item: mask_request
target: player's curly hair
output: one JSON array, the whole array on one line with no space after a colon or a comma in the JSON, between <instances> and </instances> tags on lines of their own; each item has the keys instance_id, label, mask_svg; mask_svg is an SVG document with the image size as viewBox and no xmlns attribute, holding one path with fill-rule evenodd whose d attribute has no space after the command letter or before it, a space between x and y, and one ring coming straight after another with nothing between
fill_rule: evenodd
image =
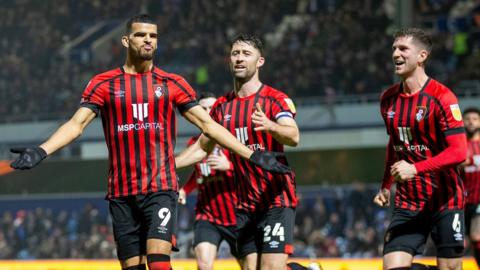
<instances>
[{"instance_id":1,"label":"player's curly hair","mask_svg":"<svg viewBox=\"0 0 480 270\"><path fill-rule=\"evenodd\" d=\"M412 37L414 41L415 41L421 44L427 51L429 54L432 50L433 45L431 37L428 33L421 29L412 27L413 28L405 28L398 31L394 34L394 39L396 39L400 37Z\"/></svg>"},{"instance_id":2,"label":"player's curly hair","mask_svg":"<svg viewBox=\"0 0 480 270\"><path fill-rule=\"evenodd\" d=\"M127 21L125 30L127 34L130 34L132 29L132 24L135 23L140 23L157 24L151 16L147 14L138 14L132 17Z\"/></svg>"},{"instance_id":3,"label":"player's curly hair","mask_svg":"<svg viewBox=\"0 0 480 270\"><path fill-rule=\"evenodd\" d=\"M231 41L230 47L233 47L234 44L238 42L244 42L250 45L251 45L258 50L259 50L261 56L265 55L264 54L264 46L259 36L252 34L240 33L235 36Z\"/></svg>"}]
</instances>

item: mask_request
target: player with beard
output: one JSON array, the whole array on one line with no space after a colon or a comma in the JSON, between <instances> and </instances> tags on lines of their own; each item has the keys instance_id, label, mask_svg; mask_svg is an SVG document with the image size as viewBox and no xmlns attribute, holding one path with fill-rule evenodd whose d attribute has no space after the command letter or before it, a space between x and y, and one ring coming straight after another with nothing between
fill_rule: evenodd
<instances>
[{"instance_id":1,"label":"player with beard","mask_svg":"<svg viewBox=\"0 0 480 270\"><path fill-rule=\"evenodd\" d=\"M177 193L178 187L174 156L176 131L175 108L179 110L185 118L194 124L207 136L244 159L248 159L264 169L284 173L289 171L288 167L277 161L274 153L259 151L253 151L239 142L224 128L214 121L196 101L195 92L181 76L164 71L153 65L153 59L157 46L157 25L150 16L141 14L133 17L127 22L125 35L121 39L122 44L126 49L126 60L123 66L94 76L84 90L79 108L70 120L65 123L46 141L39 146L11 149L21 155L10 165L15 169L31 169L46 157L75 140L99 113L101 114L104 134L109 154L108 199L118 257L122 268L130 270L145 269L147 261L149 270L166 270L171 269L170 257L171 251L175 246L175 236L177 209Z\"/></svg>"},{"instance_id":2,"label":"player with beard","mask_svg":"<svg viewBox=\"0 0 480 270\"><path fill-rule=\"evenodd\" d=\"M259 78L259 70L264 65L263 44L257 36L241 34L234 38L231 44L230 59L230 69L234 78L233 91L219 98L213 107L211 113L212 118L227 129L249 148L279 152L284 152L284 145L295 146L299 143L299 131L294 119L296 111L292 100L284 93L280 91L262 83ZM237 255L241 262L242 269L246 270L263 269L287 269L287 256L293 252L293 230L295 219L295 209L297 205L296 187L294 173L273 174L244 162L238 155L234 154L231 158L234 168L234 173L237 186ZM202 135L197 142L188 148L176 158L178 167L183 167L200 161L210 152L214 144L207 136ZM289 269L299 269L300 265L292 264Z\"/></svg>"},{"instance_id":3,"label":"player with beard","mask_svg":"<svg viewBox=\"0 0 480 270\"><path fill-rule=\"evenodd\" d=\"M463 119L467 133L467 158L462 167L463 177L465 185L465 189L467 194L466 198L465 215L466 232L469 236L470 242L477 265L480 265L480 109L472 107L464 110Z\"/></svg>"}]
</instances>

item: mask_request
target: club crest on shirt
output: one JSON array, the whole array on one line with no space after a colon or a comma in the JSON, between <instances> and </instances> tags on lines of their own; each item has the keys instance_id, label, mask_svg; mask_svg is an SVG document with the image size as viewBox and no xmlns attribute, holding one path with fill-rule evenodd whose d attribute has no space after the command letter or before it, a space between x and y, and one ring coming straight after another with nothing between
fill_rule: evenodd
<instances>
[{"instance_id":1,"label":"club crest on shirt","mask_svg":"<svg viewBox=\"0 0 480 270\"><path fill-rule=\"evenodd\" d=\"M461 121L462 119L462 117L460 109L458 104L451 104L450 107L451 112L454 119L458 121Z\"/></svg>"},{"instance_id":2,"label":"club crest on shirt","mask_svg":"<svg viewBox=\"0 0 480 270\"><path fill-rule=\"evenodd\" d=\"M153 85L154 91L157 98L161 98L159 97L163 96L163 90L161 86L157 84L155 85Z\"/></svg>"},{"instance_id":3,"label":"club crest on shirt","mask_svg":"<svg viewBox=\"0 0 480 270\"><path fill-rule=\"evenodd\" d=\"M417 122L418 122L425 118L427 111L427 110L426 106L418 106L416 107L415 118Z\"/></svg>"},{"instance_id":4,"label":"club crest on shirt","mask_svg":"<svg viewBox=\"0 0 480 270\"><path fill-rule=\"evenodd\" d=\"M289 98L284 98L284 100L288 106L291 111L291 112L295 114L296 113L296 109L294 104L292 100Z\"/></svg>"}]
</instances>

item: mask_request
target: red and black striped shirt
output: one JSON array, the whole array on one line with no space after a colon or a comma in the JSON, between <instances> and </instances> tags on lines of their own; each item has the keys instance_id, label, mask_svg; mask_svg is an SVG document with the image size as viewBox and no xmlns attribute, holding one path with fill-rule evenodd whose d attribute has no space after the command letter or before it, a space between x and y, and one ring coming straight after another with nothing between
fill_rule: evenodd
<instances>
[{"instance_id":1,"label":"red and black striped shirt","mask_svg":"<svg viewBox=\"0 0 480 270\"><path fill-rule=\"evenodd\" d=\"M467 204L480 204L480 140L478 139L476 140L472 139L468 140L467 149L467 160L470 160L470 165L463 167L463 177L467 194Z\"/></svg>"},{"instance_id":2,"label":"red and black striped shirt","mask_svg":"<svg viewBox=\"0 0 480 270\"><path fill-rule=\"evenodd\" d=\"M195 165L195 169L183 187L186 194L188 194L198 187L198 192L197 201L195 210L196 214L196 220L205 220L223 226L231 226L236 224L235 211L237 200L235 191L236 189L233 173L233 163L230 170L224 171L213 170L206 162L206 158ZM230 161L230 155L229 151L216 147L210 155L218 155L221 150L224 154ZM197 136L190 139L188 145L192 144L199 138Z\"/></svg>"},{"instance_id":3,"label":"red and black striped shirt","mask_svg":"<svg viewBox=\"0 0 480 270\"><path fill-rule=\"evenodd\" d=\"M212 118L223 126L233 134L237 139L248 147L253 150L263 150L279 152L283 152L284 148L282 144L278 142L268 133L254 130L255 126L252 121L251 116L255 109L255 104L259 103L267 117L273 121L283 117L289 117L293 118L295 115L295 109L293 103L289 97L284 93L266 85L262 85L258 92L247 97L238 97L233 91L224 96L220 97L214 105L211 112ZM233 153L232 160L235 170L235 177L237 184L238 209L244 209L248 211L253 211L257 209L268 209L274 207L296 207L297 203L295 177L293 172L285 174L273 174L262 169L234 154Z\"/></svg>"},{"instance_id":4,"label":"red and black striped shirt","mask_svg":"<svg viewBox=\"0 0 480 270\"><path fill-rule=\"evenodd\" d=\"M176 129L175 106L182 112L196 105L195 92L183 78L175 74L168 73L154 66L151 71L140 74L128 74L121 67L98 75L92 78L83 93L81 105L101 113L104 134L109 153L108 198L141 194L169 190L177 190L177 176L175 170L174 150L176 137Z\"/></svg>"},{"instance_id":5,"label":"red and black striped shirt","mask_svg":"<svg viewBox=\"0 0 480 270\"><path fill-rule=\"evenodd\" d=\"M390 136L389 151L394 153L390 156L394 161L386 162L391 164L396 161L404 160L410 163L416 163L434 157L448 147L446 140L447 136L465 133L461 114L456 96L447 87L432 79L428 79L420 91L412 95L403 93L401 83L391 87L382 94L381 101L381 113L386 126L387 132ZM395 197L395 207L416 211L426 209L437 211L448 209L463 209L465 202L463 183L456 166L451 166L441 170L419 173L412 180L397 184L397 189Z\"/></svg>"}]
</instances>

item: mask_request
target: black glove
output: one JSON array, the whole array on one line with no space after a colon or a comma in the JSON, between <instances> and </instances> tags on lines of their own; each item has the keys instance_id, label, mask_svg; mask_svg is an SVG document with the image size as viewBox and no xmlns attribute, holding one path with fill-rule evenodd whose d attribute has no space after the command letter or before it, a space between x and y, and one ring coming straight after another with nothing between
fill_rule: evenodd
<instances>
[{"instance_id":1,"label":"black glove","mask_svg":"<svg viewBox=\"0 0 480 270\"><path fill-rule=\"evenodd\" d=\"M275 173L285 174L286 173L291 172L291 168L284 164L279 162L278 158L285 158L284 153L277 152L263 151L259 151L257 150L250 156L249 160L256 165L268 171Z\"/></svg>"},{"instance_id":2,"label":"black glove","mask_svg":"<svg viewBox=\"0 0 480 270\"><path fill-rule=\"evenodd\" d=\"M11 163L10 167L21 170L30 169L34 167L47 157L45 150L38 146L34 146L36 147L31 147L13 148L9 150L13 153L20 154L20 156Z\"/></svg>"}]
</instances>

